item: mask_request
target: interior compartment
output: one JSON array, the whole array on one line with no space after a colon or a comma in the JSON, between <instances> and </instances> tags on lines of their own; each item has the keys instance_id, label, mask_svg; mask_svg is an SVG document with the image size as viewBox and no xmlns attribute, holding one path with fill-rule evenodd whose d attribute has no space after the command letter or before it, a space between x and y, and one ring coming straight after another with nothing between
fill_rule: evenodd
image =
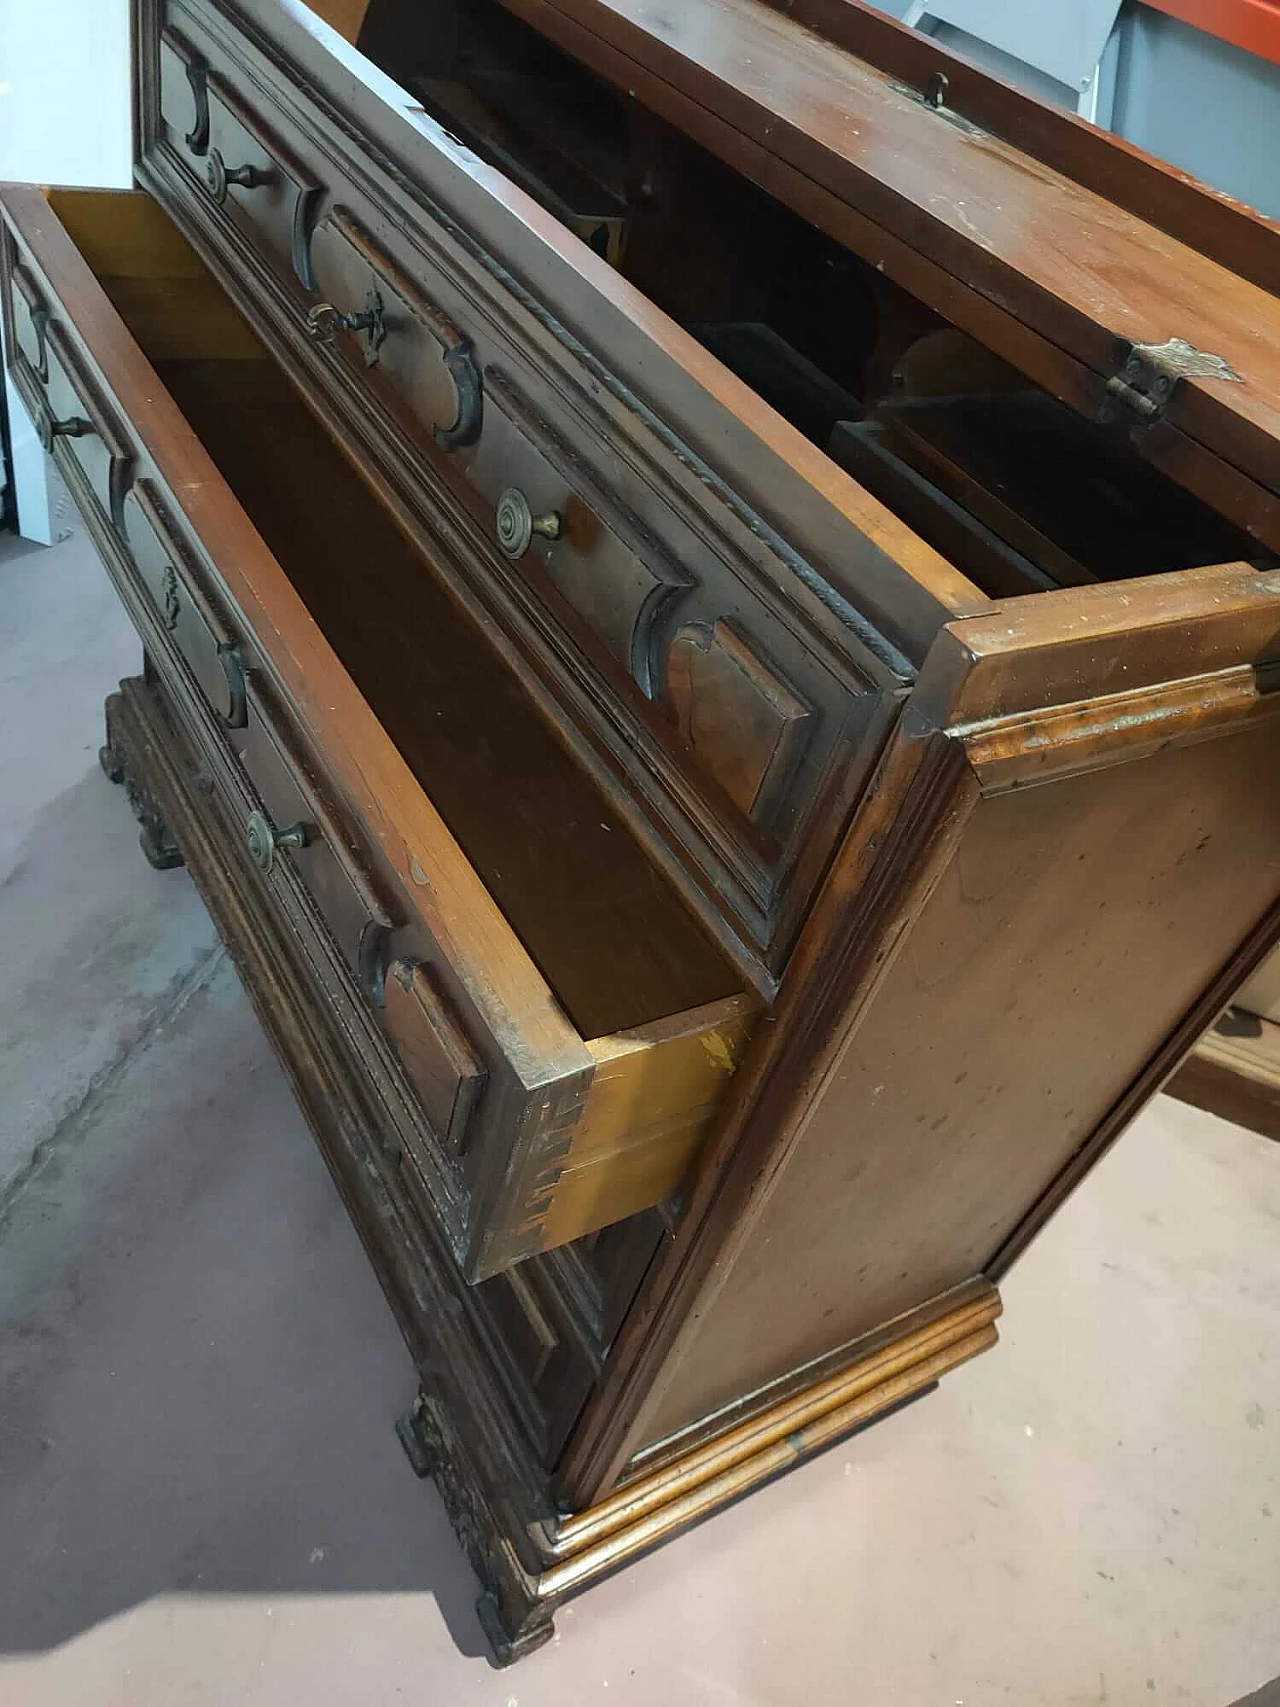
<instances>
[{"instance_id":1,"label":"interior compartment","mask_svg":"<svg viewBox=\"0 0 1280 1707\"><path fill-rule=\"evenodd\" d=\"M742 981L662 873L654 867L604 794L557 739L536 704L415 542L405 535L313 415L196 255L153 201L140 193L52 192L51 204L183 412L579 1031L587 1038L607 1036L738 993Z\"/></svg>"},{"instance_id":2,"label":"interior compartment","mask_svg":"<svg viewBox=\"0 0 1280 1707\"><path fill-rule=\"evenodd\" d=\"M1222 561L1274 562L1247 534L1145 462L1122 429L1085 419L958 331L876 269L549 42L494 0L371 0L358 45L464 144L512 177L987 593L999 596L1170 571Z\"/></svg>"}]
</instances>

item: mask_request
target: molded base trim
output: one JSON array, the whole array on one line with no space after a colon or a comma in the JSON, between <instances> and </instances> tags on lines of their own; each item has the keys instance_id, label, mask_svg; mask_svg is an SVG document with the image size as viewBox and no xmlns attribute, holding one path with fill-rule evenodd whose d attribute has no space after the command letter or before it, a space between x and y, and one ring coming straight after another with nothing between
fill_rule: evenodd
<instances>
[{"instance_id":1,"label":"molded base trim","mask_svg":"<svg viewBox=\"0 0 1280 1707\"><path fill-rule=\"evenodd\" d=\"M694 1430L688 1442L587 1509L567 1514L556 1509L547 1472L524 1437L496 1379L474 1311L474 1297L442 1239L426 1226L413 1236L398 1212L392 1173L380 1164L386 1129L373 1076L341 1018L340 997L267 895L210 784L195 730L183 724L172 687L150 672L147 680L127 680L110 702L106 768L143 804L163 847L182 852L292 1083L416 1359L420 1383L418 1399L396 1427L416 1475L432 1475L484 1590L477 1609L499 1665L512 1662L551 1638L555 1608L601 1578L935 1385L941 1376L995 1343L1000 1300L994 1285L973 1283L950 1308L922 1325L916 1312L888 1339L882 1327L837 1370L822 1362L805 1385L792 1384L770 1405L745 1420L731 1412L717 1434Z\"/></svg>"},{"instance_id":2,"label":"molded base trim","mask_svg":"<svg viewBox=\"0 0 1280 1707\"><path fill-rule=\"evenodd\" d=\"M845 1368L629 1484L589 1509L527 1526L522 1536L502 1535L502 1518L466 1447L437 1398L424 1387L409 1417L399 1426L413 1465L430 1463L454 1526L487 1590L480 1602L481 1618L503 1664L549 1639L555 1608L630 1561L936 1385L941 1376L996 1343L1000 1298L990 1286L980 1298L854 1361ZM530 1539L544 1563L534 1572L518 1563L517 1543Z\"/></svg>"}]
</instances>

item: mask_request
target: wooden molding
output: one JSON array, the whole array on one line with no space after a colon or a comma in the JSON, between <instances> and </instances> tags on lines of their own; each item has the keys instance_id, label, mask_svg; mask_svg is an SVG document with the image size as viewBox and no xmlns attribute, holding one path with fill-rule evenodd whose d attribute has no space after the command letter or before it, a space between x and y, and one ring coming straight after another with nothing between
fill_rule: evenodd
<instances>
[{"instance_id":1,"label":"wooden molding","mask_svg":"<svg viewBox=\"0 0 1280 1707\"><path fill-rule=\"evenodd\" d=\"M940 1377L995 1344L1001 1304L997 1290L988 1285L976 1299L848 1364L836 1372L628 1484L594 1506L530 1526L526 1533L540 1561L531 1570L511 1544L494 1544L502 1528L491 1489L457 1433L446 1407L426 1384L400 1431L419 1472L435 1475L453 1524L488 1590L481 1600L481 1616L501 1662L516 1658L550 1638L555 1608L604 1576L938 1383Z\"/></svg>"}]
</instances>

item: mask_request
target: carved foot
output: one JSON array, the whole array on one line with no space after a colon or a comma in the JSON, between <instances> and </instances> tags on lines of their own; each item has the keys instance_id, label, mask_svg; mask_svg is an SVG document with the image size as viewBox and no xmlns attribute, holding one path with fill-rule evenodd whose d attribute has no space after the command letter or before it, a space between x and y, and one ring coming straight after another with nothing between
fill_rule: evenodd
<instances>
[{"instance_id":1,"label":"carved foot","mask_svg":"<svg viewBox=\"0 0 1280 1707\"><path fill-rule=\"evenodd\" d=\"M148 787L143 767L131 741L129 719L120 693L108 697L105 708L107 739L99 754L99 761L106 777L114 783L123 784L131 809L141 826L139 840L144 855L153 868L163 870L175 868L185 863L182 853L164 818L161 808Z\"/></svg>"},{"instance_id":2,"label":"carved foot","mask_svg":"<svg viewBox=\"0 0 1280 1707\"><path fill-rule=\"evenodd\" d=\"M166 870L181 867L185 864L184 856L162 821L149 821L144 818L139 836L139 844L146 859L155 870Z\"/></svg>"},{"instance_id":3,"label":"carved foot","mask_svg":"<svg viewBox=\"0 0 1280 1707\"><path fill-rule=\"evenodd\" d=\"M421 1480L433 1475L439 1463L438 1453L423 1429L423 1401L420 1394L410 1408L395 1423L397 1436L414 1473Z\"/></svg>"},{"instance_id":4,"label":"carved foot","mask_svg":"<svg viewBox=\"0 0 1280 1707\"><path fill-rule=\"evenodd\" d=\"M477 1615L491 1647L494 1666L503 1669L533 1652L551 1640L554 1634L554 1621L550 1614L540 1611L514 1630L508 1627L495 1596L490 1591L481 1594L476 1603Z\"/></svg>"}]
</instances>

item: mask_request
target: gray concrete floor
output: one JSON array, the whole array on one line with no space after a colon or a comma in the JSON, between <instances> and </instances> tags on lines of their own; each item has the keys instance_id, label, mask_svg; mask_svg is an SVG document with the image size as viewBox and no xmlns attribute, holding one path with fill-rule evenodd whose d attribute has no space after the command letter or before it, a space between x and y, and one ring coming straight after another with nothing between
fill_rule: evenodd
<instances>
[{"instance_id":1,"label":"gray concrete floor","mask_svg":"<svg viewBox=\"0 0 1280 1707\"><path fill-rule=\"evenodd\" d=\"M431 1486L412 1479L391 1428L413 1387L408 1359L332 1186L185 874L147 868L124 799L97 771L101 700L138 651L87 543L79 536L46 552L0 541L0 1703L5 1707L420 1703L492 1706L853 1702L857 1707L1168 1702L1220 1707L1280 1672L1280 1147L1164 1099L1143 1116L1007 1282L1002 1344L929 1397L641 1562L562 1613L556 1643L505 1674L489 1669L472 1609L474 1587Z\"/></svg>"}]
</instances>

